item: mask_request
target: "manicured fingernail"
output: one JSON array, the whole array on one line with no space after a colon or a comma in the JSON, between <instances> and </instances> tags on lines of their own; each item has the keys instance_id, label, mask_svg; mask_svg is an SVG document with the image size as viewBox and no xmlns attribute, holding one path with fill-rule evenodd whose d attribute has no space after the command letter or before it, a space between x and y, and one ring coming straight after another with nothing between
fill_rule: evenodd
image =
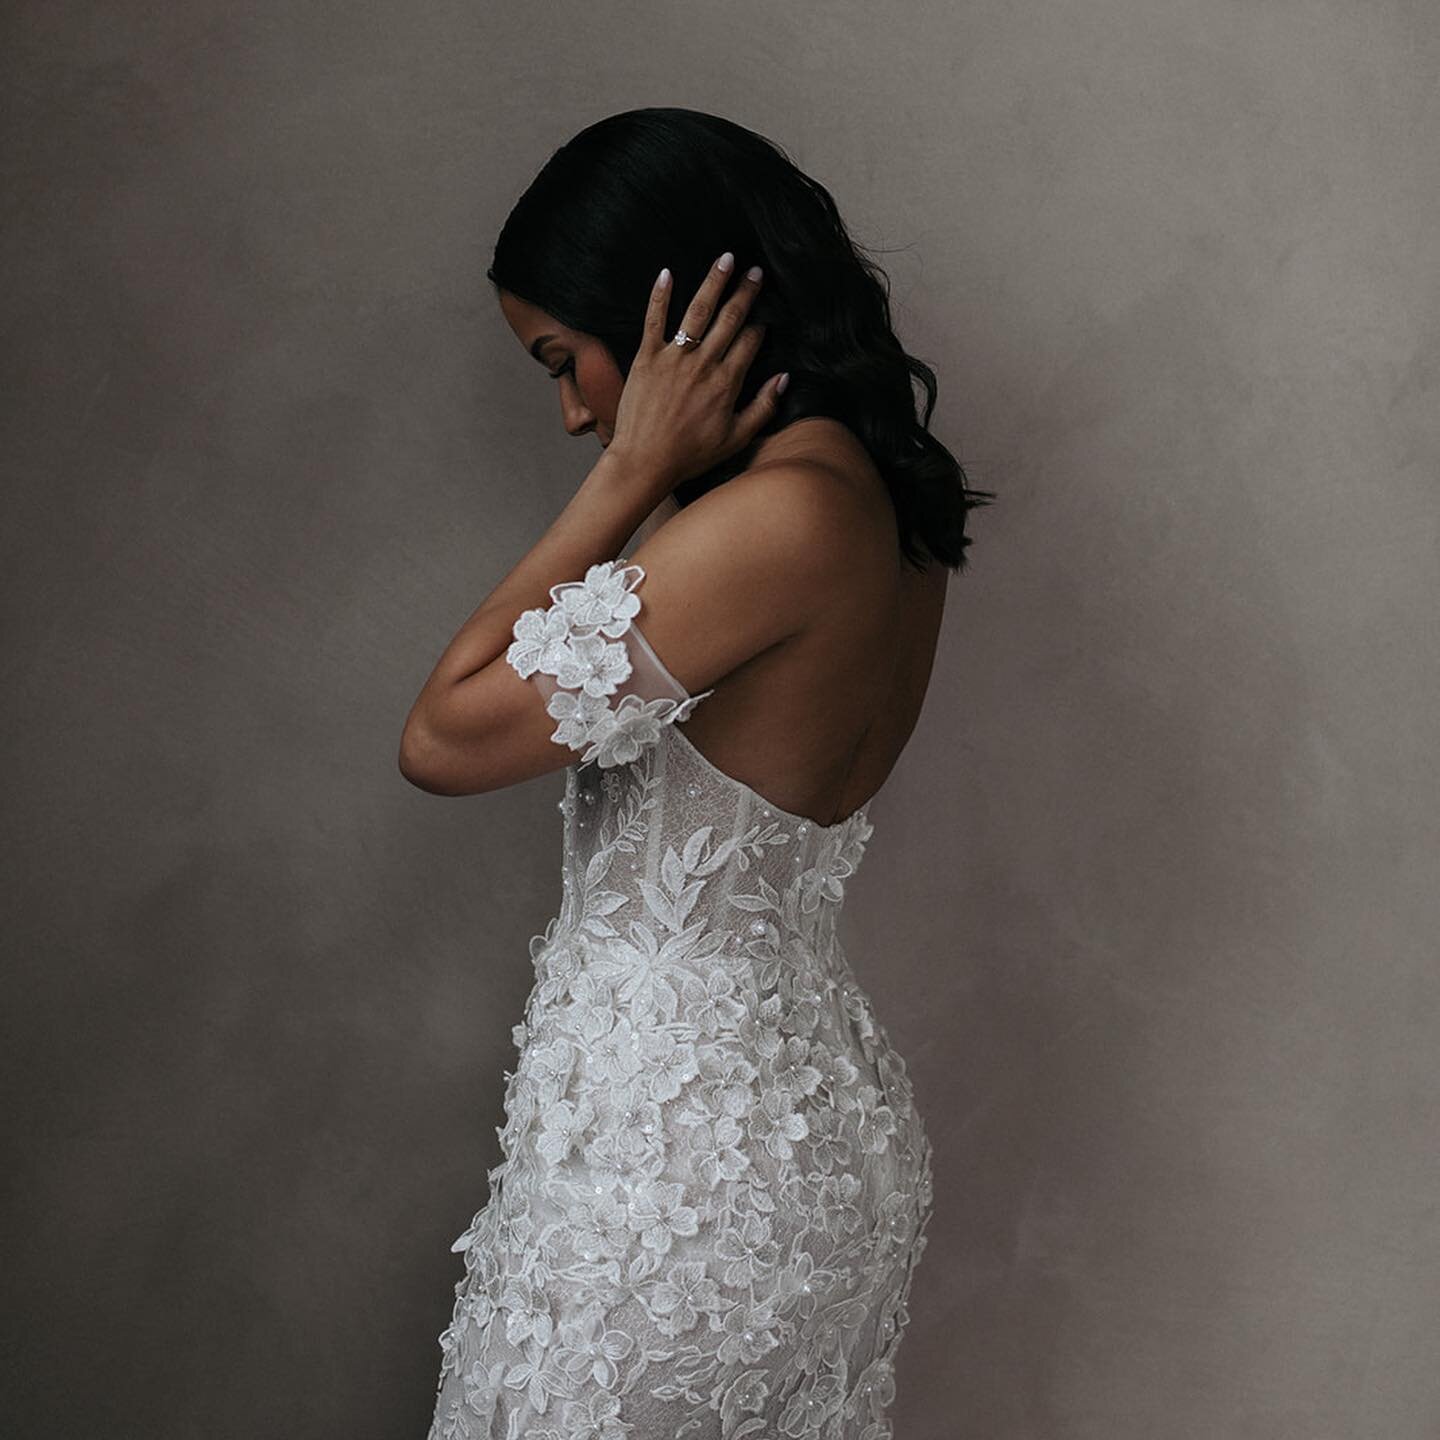
<instances>
[{"instance_id":1,"label":"manicured fingernail","mask_svg":"<svg viewBox=\"0 0 1440 1440\"><path fill-rule=\"evenodd\" d=\"M664 267L659 273L656 284L658 288L663 288L669 283L670 277L670 272L668 267Z\"/></svg>"},{"instance_id":2,"label":"manicured fingernail","mask_svg":"<svg viewBox=\"0 0 1440 1440\"><path fill-rule=\"evenodd\" d=\"M723 272L728 272L733 266L735 257L732 252L727 251L722 254L716 263L716 268Z\"/></svg>"},{"instance_id":3,"label":"manicured fingernail","mask_svg":"<svg viewBox=\"0 0 1440 1440\"><path fill-rule=\"evenodd\" d=\"M790 379L789 372L783 372L776 384L775 388L777 395L783 393L787 387Z\"/></svg>"},{"instance_id":4,"label":"manicured fingernail","mask_svg":"<svg viewBox=\"0 0 1440 1440\"><path fill-rule=\"evenodd\" d=\"M757 265L750 268L746 273L746 279L752 282L757 282L761 279L763 271L761 267Z\"/></svg>"}]
</instances>

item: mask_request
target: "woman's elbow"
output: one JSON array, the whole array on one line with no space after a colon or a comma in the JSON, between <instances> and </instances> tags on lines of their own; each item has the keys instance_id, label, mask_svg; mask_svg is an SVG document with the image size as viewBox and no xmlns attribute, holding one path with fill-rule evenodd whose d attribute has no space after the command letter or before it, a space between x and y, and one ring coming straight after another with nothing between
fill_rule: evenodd
<instances>
[{"instance_id":1,"label":"woman's elbow","mask_svg":"<svg viewBox=\"0 0 1440 1440\"><path fill-rule=\"evenodd\" d=\"M460 796L482 792L488 788L477 762L484 753L484 745L467 745L463 753L435 733L422 721L412 718L404 728L399 749L398 768L405 781L428 793L445 796Z\"/></svg>"}]
</instances>

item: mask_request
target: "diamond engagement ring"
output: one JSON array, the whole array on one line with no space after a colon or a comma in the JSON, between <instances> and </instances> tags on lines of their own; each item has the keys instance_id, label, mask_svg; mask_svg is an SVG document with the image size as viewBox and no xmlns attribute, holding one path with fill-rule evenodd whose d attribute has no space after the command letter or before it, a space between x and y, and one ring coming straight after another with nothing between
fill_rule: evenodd
<instances>
[{"instance_id":1,"label":"diamond engagement ring","mask_svg":"<svg viewBox=\"0 0 1440 1440\"><path fill-rule=\"evenodd\" d=\"M688 343L699 343L698 338L689 336L685 330L681 327L676 333L673 339L672 343L682 347Z\"/></svg>"}]
</instances>

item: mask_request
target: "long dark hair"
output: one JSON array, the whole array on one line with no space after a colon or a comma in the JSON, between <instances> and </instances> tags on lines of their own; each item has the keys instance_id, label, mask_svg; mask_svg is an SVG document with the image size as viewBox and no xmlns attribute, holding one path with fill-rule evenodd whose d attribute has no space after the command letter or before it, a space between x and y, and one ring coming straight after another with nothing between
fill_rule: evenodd
<instances>
[{"instance_id":1,"label":"long dark hair","mask_svg":"<svg viewBox=\"0 0 1440 1440\"><path fill-rule=\"evenodd\" d=\"M666 107L624 111L590 125L553 153L511 211L499 235L487 277L493 284L606 345L625 376L639 347L646 296L663 264L673 272L669 335L719 252L734 251L736 276L758 262L766 276L748 319L766 323L766 336L743 381L736 407L747 404L768 377L788 369L790 382L763 437L804 416L824 415L845 423L863 443L890 488L903 556L918 570L931 556L958 572L965 565L965 512L995 498L992 492L970 489L959 461L928 429L938 390L932 368L905 351L893 332L886 273L850 235L828 190L796 166L776 143L731 121L695 110ZM677 503L687 504L745 468L759 437L746 450L675 487ZM927 393L922 417L917 419L914 378Z\"/></svg>"}]
</instances>

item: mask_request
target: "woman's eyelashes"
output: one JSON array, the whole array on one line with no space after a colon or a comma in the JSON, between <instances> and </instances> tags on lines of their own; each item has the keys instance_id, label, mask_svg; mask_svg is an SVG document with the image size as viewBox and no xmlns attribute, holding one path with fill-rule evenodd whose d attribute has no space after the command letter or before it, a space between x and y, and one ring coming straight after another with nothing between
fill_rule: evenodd
<instances>
[{"instance_id":1,"label":"woman's eyelashes","mask_svg":"<svg viewBox=\"0 0 1440 1440\"><path fill-rule=\"evenodd\" d=\"M557 370L549 372L551 380L557 380L565 375L574 373L574 360L572 356L563 366Z\"/></svg>"}]
</instances>

